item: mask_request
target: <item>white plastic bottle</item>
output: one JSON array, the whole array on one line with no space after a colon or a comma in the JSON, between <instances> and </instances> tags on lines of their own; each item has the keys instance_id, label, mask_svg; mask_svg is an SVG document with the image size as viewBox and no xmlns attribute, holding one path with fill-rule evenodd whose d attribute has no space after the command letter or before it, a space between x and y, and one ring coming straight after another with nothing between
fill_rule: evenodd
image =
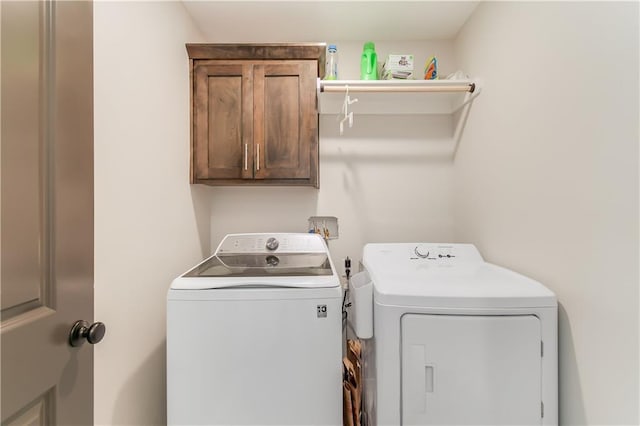
<instances>
[{"instance_id":1,"label":"white plastic bottle","mask_svg":"<svg viewBox=\"0 0 640 426\"><path fill-rule=\"evenodd\" d=\"M338 80L338 57L337 48L335 44L330 44L328 47L327 59L326 63L325 76L325 80Z\"/></svg>"}]
</instances>

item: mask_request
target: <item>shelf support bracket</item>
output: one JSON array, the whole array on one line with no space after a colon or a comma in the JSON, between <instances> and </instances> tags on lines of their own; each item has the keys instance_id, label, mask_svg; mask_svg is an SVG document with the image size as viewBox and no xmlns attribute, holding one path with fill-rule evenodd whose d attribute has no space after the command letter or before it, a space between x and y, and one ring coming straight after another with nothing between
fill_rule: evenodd
<instances>
[{"instance_id":1,"label":"shelf support bracket","mask_svg":"<svg viewBox=\"0 0 640 426\"><path fill-rule=\"evenodd\" d=\"M455 113L468 104L472 102L475 98L479 96L481 92L481 87L480 87L474 83L473 86L474 89L466 94L463 102L452 110L452 113Z\"/></svg>"},{"instance_id":2,"label":"shelf support bracket","mask_svg":"<svg viewBox=\"0 0 640 426\"><path fill-rule=\"evenodd\" d=\"M470 108L473 101L481 92L481 88L478 84L474 83L474 90L466 94L463 102L451 111L454 114L460 111L460 115L457 121L455 131L453 137L454 145L453 150L452 157L455 158L462 136L468 117Z\"/></svg>"}]
</instances>

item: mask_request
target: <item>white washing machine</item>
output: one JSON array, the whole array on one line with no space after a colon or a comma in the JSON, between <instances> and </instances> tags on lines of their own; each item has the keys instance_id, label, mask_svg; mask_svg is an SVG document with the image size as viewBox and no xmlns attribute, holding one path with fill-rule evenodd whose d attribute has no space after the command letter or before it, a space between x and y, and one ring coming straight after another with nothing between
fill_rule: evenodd
<instances>
[{"instance_id":1,"label":"white washing machine","mask_svg":"<svg viewBox=\"0 0 640 426\"><path fill-rule=\"evenodd\" d=\"M554 294L541 284L516 273L485 262L474 246L466 244L369 244L364 247L363 266L370 279L370 287L360 275L355 304L368 304L366 289L372 287L373 317L357 317L356 329L365 337L374 337L364 343L365 405L370 425L558 425L557 369L557 303Z\"/></svg>"},{"instance_id":2,"label":"white washing machine","mask_svg":"<svg viewBox=\"0 0 640 426\"><path fill-rule=\"evenodd\" d=\"M342 369L341 358L342 290L325 243L317 234L236 234L226 236L213 255L174 281L168 293L167 312L167 416L169 425L342 425Z\"/></svg>"}]
</instances>

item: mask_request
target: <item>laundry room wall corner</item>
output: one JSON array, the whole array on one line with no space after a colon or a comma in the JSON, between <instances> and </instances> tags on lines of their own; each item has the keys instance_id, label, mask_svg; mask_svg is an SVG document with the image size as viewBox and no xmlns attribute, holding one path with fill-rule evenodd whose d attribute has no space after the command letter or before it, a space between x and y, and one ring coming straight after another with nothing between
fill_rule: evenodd
<instances>
[{"instance_id":1,"label":"laundry room wall corner","mask_svg":"<svg viewBox=\"0 0 640 426\"><path fill-rule=\"evenodd\" d=\"M202 41L202 36L194 27L181 2L99 2L94 3L95 197L95 319L106 323L107 331L104 339L95 349L94 394L94 425L151 425L166 424L165 370L166 295L172 280L201 259L209 244L208 225L209 207L204 195L189 186L189 86L188 59L184 43Z\"/></svg>"},{"instance_id":2,"label":"laundry room wall corner","mask_svg":"<svg viewBox=\"0 0 640 426\"><path fill-rule=\"evenodd\" d=\"M201 256L204 258L211 254L215 247L212 247L211 230L212 194L213 190L211 187L204 185L190 185L191 196L195 221L198 232L198 236L201 249Z\"/></svg>"},{"instance_id":3,"label":"laundry room wall corner","mask_svg":"<svg viewBox=\"0 0 640 426\"><path fill-rule=\"evenodd\" d=\"M481 2L459 35L455 46L461 69L484 80L483 94L474 101L454 167L454 210L457 240L475 244L489 262L505 266L538 280L556 293L559 303L559 337L560 425L637 425L639 421L639 216L639 53L638 2Z\"/></svg>"}]
</instances>

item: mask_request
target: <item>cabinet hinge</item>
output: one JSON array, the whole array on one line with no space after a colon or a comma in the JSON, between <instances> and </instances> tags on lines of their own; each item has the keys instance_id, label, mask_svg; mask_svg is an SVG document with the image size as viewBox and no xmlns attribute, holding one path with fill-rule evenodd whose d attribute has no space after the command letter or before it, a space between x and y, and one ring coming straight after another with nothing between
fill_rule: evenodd
<instances>
[{"instance_id":1,"label":"cabinet hinge","mask_svg":"<svg viewBox=\"0 0 640 426\"><path fill-rule=\"evenodd\" d=\"M544 355L544 343L545 342L541 341L541 357L545 356Z\"/></svg>"},{"instance_id":2,"label":"cabinet hinge","mask_svg":"<svg viewBox=\"0 0 640 426\"><path fill-rule=\"evenodd\" d=\"M544 404L545 403L541 402L541 418L544 418Z\"/></svg>"}]
</instances>

